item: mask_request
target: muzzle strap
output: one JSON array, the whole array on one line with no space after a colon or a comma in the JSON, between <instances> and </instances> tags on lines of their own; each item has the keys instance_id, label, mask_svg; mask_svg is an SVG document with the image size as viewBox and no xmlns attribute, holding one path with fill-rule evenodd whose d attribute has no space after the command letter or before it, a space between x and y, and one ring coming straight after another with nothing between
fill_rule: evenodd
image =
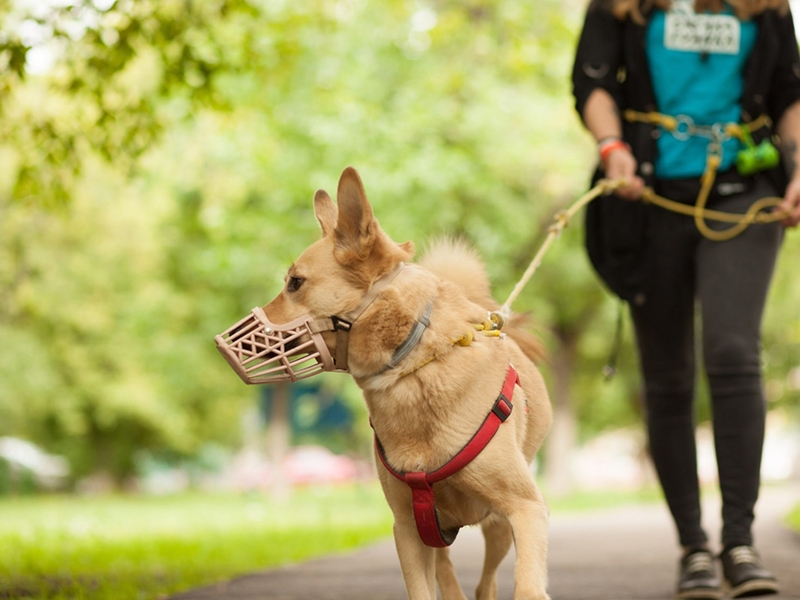
<instances>
[{"instance_id":1,"label":"muzzle strap","mask_svg":"<svg viewBox=\"0 0 800 600\"><path fill-rule=\"evenodd\" d=\"M335 370L340 371L348 371L348 363L349 333L353 324L373 302L383 290L387 288L405 266L402 261L394 270L380 278L373 284L364 297L358 307L341 317L335 316L328 318L316 320L313 324L314 328L319 327L319 331L333 331L337 332L336 339Z\"/></svg>"},{"instance_id":2,"label":"muzzle strap","mask_svg":"<svg viewBox=\"0 0 800 600\"><path fill-rule=\"evenodd\" d=\"M346 371L348 367L348 361L349 333L353 323L337 317L329 317L316 320L310 323L309 328L313 332L318 333L324 331L336 331L336 353L334 359L334 364L335 370Z\"/></svg>"},{"instance_id":3,"label":"muzzle strap","mask_svg":"<svg viewBox=\"0 0 800 600\"><path fill-rule=\"evenodd\" d=\"M351 322L336 319L334 323L336 327L337 339L336 352L334 361L337 369L347 371L348 366L349 333L352 326Z\"/></svg>"}]
</instances>

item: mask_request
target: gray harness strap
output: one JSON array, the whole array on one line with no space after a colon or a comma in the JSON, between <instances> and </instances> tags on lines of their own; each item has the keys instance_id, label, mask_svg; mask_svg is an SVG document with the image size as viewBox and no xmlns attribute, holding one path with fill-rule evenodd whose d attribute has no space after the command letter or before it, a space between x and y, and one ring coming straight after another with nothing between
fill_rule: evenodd
<instances>
[{"instance_id":1,"label":"gray harness strap","mask_svg":"<svg viewBox=\"0 0 800 600\"><path fill-rule=\"evenodd\" d=\"M386 370L395 368L412 350L420 340L426 329L430 324L430 316L432 309L432 302L427 305L424 312L414 324L409 334L402 344L395 351L390 362L380 372L385 372Z\"/></svg>"}]
</instances>

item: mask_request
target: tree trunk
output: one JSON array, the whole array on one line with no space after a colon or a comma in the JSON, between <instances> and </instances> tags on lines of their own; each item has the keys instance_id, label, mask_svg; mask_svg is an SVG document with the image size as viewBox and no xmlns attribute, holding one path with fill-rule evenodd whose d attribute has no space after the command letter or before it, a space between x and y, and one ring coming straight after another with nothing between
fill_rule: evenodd
<instances>
[{"instance_id":1,"label":"tree trunk","mask_svg":"<svg viewBox=\"0 0 800 600\"><path fill-rule=\"evenodd\" d=\"M268 450L270 461L275 466L271 494L277 499L285 499L290 493L291 485L282 468L282 463L289 450L290 444L291 427L289 419L289 405L290 391L289 384L275 384L268 431Z\"/></svg>"},{"instance_id":2,"label":"tree trunk","mask_svg":"<svg viewBox=\"0 0 800 600\"><path fill-rule=\"evenodd\" d=\"M546 442L546 459L544 472L548 493L556 497L565 495L573 489L574 481L571 466L571 457L576 444L577 432L577 423L571 400L571 377L574 372L576 351L574 339L567 336L560 336L558 348L553 357L553 381L551 399L553 410L553 424Z\"/></svg>"}]
</instances>

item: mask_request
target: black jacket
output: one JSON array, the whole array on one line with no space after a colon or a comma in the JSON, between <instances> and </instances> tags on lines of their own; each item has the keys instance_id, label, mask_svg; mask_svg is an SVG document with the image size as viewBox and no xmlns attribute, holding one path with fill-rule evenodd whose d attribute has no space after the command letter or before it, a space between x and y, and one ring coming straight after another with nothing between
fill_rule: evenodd
<instances>
[{"instance_id":1,"label":"black jacket","mask_svg":"<svg viewBox=\"0 0 800 600\"><path fill-rule=\"evenodd\" d=\"M646 56L645 42L646 24L637 24L629 18L622 22L614 17L607 8L610 0L594 0L589 6L576 54L572 77L576 107L581 118L586 101L593 90L599 87L609 92L621 110L657 111L658 107L654 94ZM800 59L791 12L784 15L768 9L755 18L758 29L756 44L745 66L745 82L742 100L742 122L749 122L766 112L776 124L788 106L800 99ZM623 122L624 139L631 145L640 167L640 175L652 185L652 166L655 153L654 125ZM786 182L781 173L774 173L781 194ZM757 143L770 132L760 131L753 137Z\"/></svg>"},{"instance_id":2,"label":"black jacket","mask_svg":"<svg viewBox=\"0 0 800 600\"><path fill-rule=\"evenodd\" d=\"M622 22L612 15L608 8L611 0L593 0L588 9L577 49L572 78L576 107L581 118L586 101L594 89L603 88L614 98L620 110L658 111L648 66L645 44L646 24L637 24L629 18ZM604 196L594 201L587 207L585 241L590 260L600 276L614 293L626 300L637 303L645 302L648 290L648 250L646 242L648 222L657 208L638 202L625 201L613 196ZM783 15L769 9L756 17L758 32L754 49L746 64L741 120L748 123L766 112L776 124L787 108L800 98L800 59L791 13ZM653 168L656 151L656 126L645 123L631 123L623 120L623 137L630 145L638 163L638 173L649 186L655 187ZM785 191L786 177L783 165L766 173L781 195ZM763 128L752 135L757 144L773 132ZM598 167L593 182L603 175ZM644 13L645 21L651 14Z\"/></svg>"}]
</instances>

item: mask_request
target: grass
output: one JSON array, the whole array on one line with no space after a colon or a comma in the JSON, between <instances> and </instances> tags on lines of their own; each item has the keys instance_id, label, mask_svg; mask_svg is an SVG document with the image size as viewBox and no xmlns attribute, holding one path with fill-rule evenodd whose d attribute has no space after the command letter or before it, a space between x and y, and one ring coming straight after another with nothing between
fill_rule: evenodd
<instances>
[{"instance_id":1,"label":"grass","mask_svg":"<svg viewBox=\"0 0 800 600\"><path fill-rule=\"evenodd\" d=\"M315 555L344 551L391 534L391 515L377 485L297 490L287 502L277 502L260 495L245 496L208 494L197 494L162 497L121 496L86 498L64 496L0 499L0 598L31 599L141 600L158 598L182 589L229 578L237 574L302 560Z\"/></svg>"},{"instance_id":2,"label":"grass","mask_svg":"<svg viewBox=\"0 0 800 600\"><path fill-rule=\"evenodd\" d=\"M786 521L789 527L796 531L800 534L800 503L798 503L788 515Z\"/></svg>"},{"instance_id":3,"label":"grass","mask_svg":"<svg viewBox=\"0 0 800 600\"><path fill-rule=\"evenodd\" d=\"M543 494L547 501L551 512L567 512L592 510L624 505L663 501L663 496L659 488L652 486L639 489L620 490L575 491L563 497L555 498L548 492L547 488L543 486Z\"/></svg>"},{"instance_id":4,"label":"grass","mask_svg":"<svg viewBox=\"0 0 800 600\"><path fill-rule=\"evenodd\" d=\"M131 496L78 497L70 496L21 497L0 499L0 599L10 598L32 600L154 600L185 589L316 556L349 550L391 534L391 515L377 484L354 486L300 489L282 503L261 495L185 494L165 497ZM584 492L549 501L551 511L583 510L642 501L654 501L661 498L655 489L641 492Z\"/></svg>"}]
</instances>

